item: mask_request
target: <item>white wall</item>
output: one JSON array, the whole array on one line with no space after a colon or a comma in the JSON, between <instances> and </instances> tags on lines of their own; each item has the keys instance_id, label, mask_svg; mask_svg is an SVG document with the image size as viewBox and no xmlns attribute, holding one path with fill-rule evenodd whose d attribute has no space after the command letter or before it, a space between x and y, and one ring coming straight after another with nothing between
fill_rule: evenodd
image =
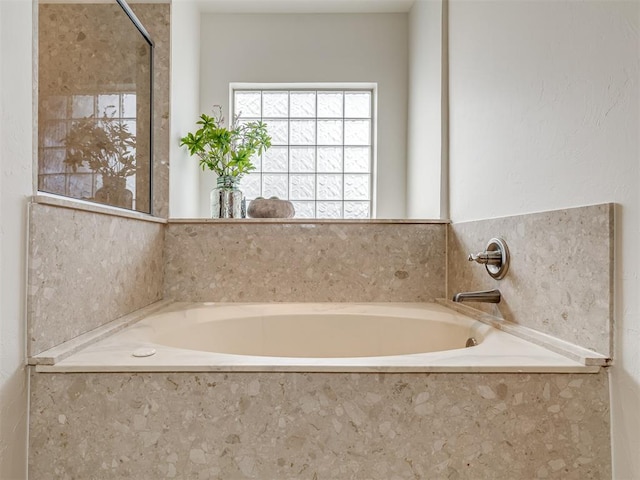
<instances>
[{"instance_id":1,"label":"white wall","mask_svg":"<svg viewBox=\"0 0 640 480\"><path fill-rule=\"evenodd\" d=\"M640 272L640 197L639 40L640 6L638 2L604 1L600 2L470 1L453 0L450 6L450 186L451 216L454 221L479 219L612 201L619 204L616 217L615 334L615 366L611 368L614 475L615 479L635 479L640 478Z\"/></svg>"},{"instance_id":2,"label":"white wall","mask_svg":"<svg viewBox=\"0 0 640 480\"><path fill-rule=\"evenodd\" d=\"M405 218L408 52L408 17L406 13L391 14L263 14L259 15L203 14L201 26L201 59L200 108L208 114L214 104L221 104L228 114L229 82L378 82L378 196L377 217L382 218ZM208 172L201 177L200 215L209 216L208 195L214 184L213 176Z\"/></svg>"},{"instance_id":3,"label":"white wall","mask_svg":"<svg viewBox=\"0 0 640 480\"><path fill-rule=\"evenodd\" d=\"M32 36L33 32L32 13L33 8L30 0L1 0L0 5L0 130L0 478L4 480L21 480L26 478L27 404L27 374L25 366L25 320L24 301L25 297L26 217L27 197L32 194L33 128L32 83Z\"/></svg>"},{"instance_id":4,"label":"white wall","mask_svg":"<svg viewBox=\"0 0 640 480\"><path fill-rule=\"evenodd\" d=\"M195 1L183 0L172 3L171 14L171 94L170 141L170 217L179 218L199 217L198 205L199 197L199 170L197 161L189 156L186 148L179 146L179 141L188 131L192 131L199 114L200 52L200 11Z\"/></svg>"},{"instance_id":5,"label":"white wall","mask_svg":"<svg viewBox=\"0 0 640 480\"><path fill-rule=\"evenodd\" d=\"M447 218L447 179L443 177L447 169L443 168L442 133L442 84L442 2L433 0L417 0L409 13L409 90L407 153L407 217L412 218Z\"/></svg>"}]
</instances>

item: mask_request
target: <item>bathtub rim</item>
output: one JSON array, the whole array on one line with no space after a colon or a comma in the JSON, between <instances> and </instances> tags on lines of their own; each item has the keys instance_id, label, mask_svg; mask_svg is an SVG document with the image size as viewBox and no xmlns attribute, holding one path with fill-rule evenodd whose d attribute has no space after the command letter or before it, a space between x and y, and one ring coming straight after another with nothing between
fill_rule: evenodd
<instances>
[{"instance_id":1,"label":"bathtub rim","mask_svg":"<svg viewBox=\"0 0 640 480\"><path fill-rule=\"evenodd\" d=\"M179 320L174 316L174 310L167 309L140 323L140 330L132 334L157 346L247 357L336 359L349 358L378 358L416 355L462 349L470 337L482 344L487 333L493 330L491 326L434 302L416 303L333 302L227 303L192 303L177 312ZM312 329L319 328L318 335L338 336L333 340L325 338L318 343L308 329L299 327L306 324ZM402 341L395 346L403 351L394 350L390 345L408 332L413 348ZM218 335L227 340L216 347L209 341L199 342L204 336L213 338ZM350 355L338 355L329 352L346 340L343 346ZM267 350L298 351L291 354L257 353L266 346ZM363 340L356 345L349 339L359 337ZM310 354L314 349L323 353L318 355ZM362 349L377 352L365 355ZM324 323L334 326L324 330ZM306 349L299 351L301 345L306 345ZM441 333L434 335L434 328ZM404 334L397 331L407 329Z\"/></svg>"},{"instance_id":2,"label":"bathtub rim","mask_svg":"<svg viewBox=\"0 0 640 480\"><path fill-rule=\"evenodd\" d=\"M238 361L241 356L229 354L209 354L217 356L216 363L167 364L139 361L135 364L108 365L94 364L79 364L68 359L151 315L188 306L201 305L209 302L184 302L160 301L65 343L29 358L27 364L35 366L37 372L132 372L234 371L245 372L282 371L293 372L352 372L356 373L377 372L431 372L435 373L456 372L508 373L513 372L532 373L536 372L563 373L597 373L601 367L610 365L610 359L596 353L498 318L464 305L456 304L444 299L439 299L434 302L378 302L385 305L423 306L427 303L439 305L490 326L506 335L513 336L547 352L550 360L549 365L530 365L522 362L502 363L498 365L459 365L448 363L441 365L417 365L410 362L390 365L377 365L359 360L381 358L388 360L393 357L364 357L353 359L316 359L294 358L295 361L279 362L273 360L287 357L269 357L245 356L253 361ZM434 354L412 354L400 356L406 359L418 361L420 356ZM231 303L216 305L239 305ZM367 302L369 306L377 302Z\"/></svg>"}]
</instances>

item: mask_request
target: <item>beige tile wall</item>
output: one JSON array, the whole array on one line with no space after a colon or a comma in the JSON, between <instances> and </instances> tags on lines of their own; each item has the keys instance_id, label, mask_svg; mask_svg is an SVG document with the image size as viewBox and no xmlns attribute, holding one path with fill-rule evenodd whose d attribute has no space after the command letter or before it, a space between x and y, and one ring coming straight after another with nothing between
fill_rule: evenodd
<instances>
[{"instance_id":1,"label":"beige tile wall","mask_svg":"<svg viewBox=\"0 0 640 480\"><path fill-rule=\"evenodd\" d=\"M469 304L510 321L532 328L608 356L612 355L613 287L613 203L539 213L452 224L448 241L448 297L455 292L497 288L502 292L502 302L497 305L474 303ZM482 251L491 237L504 237L511 252L511 267L503 280L494 280L486 272L484 266L467 262L468 253Z\"/></svg>"},{"instance_id":2,"label":"beige tile wall","mask_svg":"<svg viewBox=\"0 0 640 480\"><path fill-rule=\"evenodd\" d=\"M290 302L322 301L351 302L429 301L445 295L446 224L372 223L258 223L254 222L210 223L170 223L167 227L165 246L165 297L181 301L257 302L263 301Z\"/></svg>"},{"instance_id":3,"label":"beige tile wall","mask_svg":"<svg viewBox=\"0 0 640 480\"><path fill-rule=\"evenodd\" d=\"M162 298L164 224L39 204L30 204L29 253L27 314L28 318L28 355L36 354L158 300Z\"/></svg>"},{"instance_id":4,"label":"beige tile wall","mask_svg":"<svg viewBox=\"0 0 640 480\"><path fill-rule=\"evenodd\" d=\"M466 479L507 480L562 479L599 480L611 478L607 374L355 374L280 373L205 373L95 374L33 374L31 392L29 479L46 480L52 478L107 479L122 478L153 479L165 478L234 479Z\"/></svg>"}]
</instances>

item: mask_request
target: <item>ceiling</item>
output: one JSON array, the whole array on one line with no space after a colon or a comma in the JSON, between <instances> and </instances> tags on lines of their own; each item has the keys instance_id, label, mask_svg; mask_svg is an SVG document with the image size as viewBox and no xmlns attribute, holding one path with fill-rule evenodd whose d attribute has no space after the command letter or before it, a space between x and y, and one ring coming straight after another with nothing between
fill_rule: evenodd
<instances>
[{"instance_id":1,"label":"ceiling","mask_svg":"<svg viewBox=\"0 0 640 480\"><path fill-rule=\"evenodd\" d=\"M389 13L408 12L415 0L193 0L198 4L202 12L213 13ZM191 0L173 0L174 2L189 1Z\"/></svg>"}]
</instances>

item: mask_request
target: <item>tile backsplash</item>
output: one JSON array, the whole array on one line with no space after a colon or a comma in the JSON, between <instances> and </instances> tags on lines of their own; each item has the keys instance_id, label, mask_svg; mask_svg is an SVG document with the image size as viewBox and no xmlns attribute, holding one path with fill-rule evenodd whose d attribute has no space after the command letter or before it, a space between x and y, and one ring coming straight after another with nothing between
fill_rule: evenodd
<instances>
[{"instance_id":1,"label":"tile backsplash","mask_svg":"<svg viewBox=\"0 0 640 480\"><path fill-rule=\"evenodd\" d=\"M165 297L181 301L257 302L264 301L287 302L350 302L431 301L445 294L446 224L440 223L267 223L246 222L232 223L170 223L167 227L165 247Z\"/></svg>"},{"instance_id":2,"label":"tile backsplash","mask_svg":"<svg viewBox=\"0 0 640 480\"><path fill-rule=\"evenodd\" d=\"M537 330L608 356L612 355L611 342L613 303L613 204L599 205L452 224L448 241L448 297L456 292L498 288L502 294L502 302L496 305L473 303L469 305L518 324ZM482 251L491 237L502 237L508 245L511 256L511 265L505 278L498 281L490 277L483 266L467 261L468 254Z\"/></svg>"}]
</instances>

